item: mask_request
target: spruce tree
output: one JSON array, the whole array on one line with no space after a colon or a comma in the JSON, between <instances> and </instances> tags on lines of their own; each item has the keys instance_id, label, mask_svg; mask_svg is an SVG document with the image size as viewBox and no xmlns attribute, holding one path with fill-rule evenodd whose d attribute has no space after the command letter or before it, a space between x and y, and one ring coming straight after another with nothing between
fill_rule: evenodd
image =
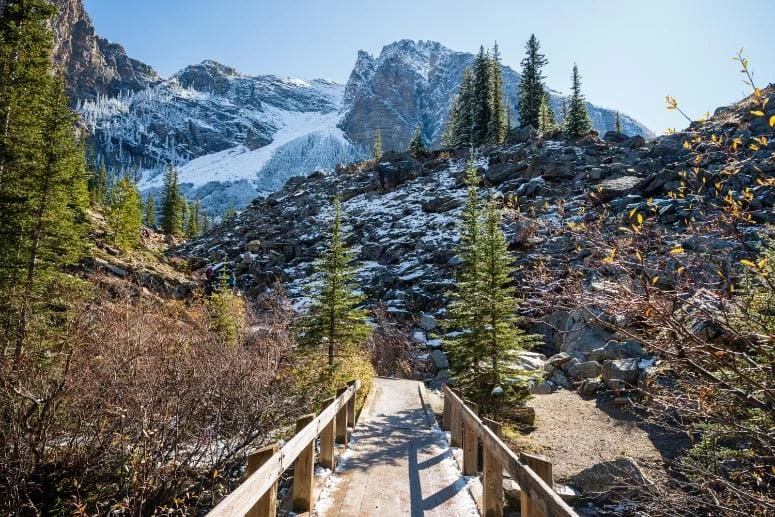
<instances>
[{"instance_id":1,"label":"spruce tree","mask_svg":"<svg viewBox=\"0 0 775 517\"><path fill-rule=\"evenodd\" d=\"M364 341L370 330L366 322L366 312L359 308L364 299L356 284L355 268L350 265L356 255L345 244L346 236L342 230L343 214L340 201L337 197L334 202L332 223L327 248L316 266L320 279L320 286L313 292L313 299L309 312L301 321L302 342L314 346L323 346L327 356L327 364L330 370L334 369L339 358L353 354Z\"/></svg>"},{"instance_id":2,"label":"spruce tree","mask_svg":"<svg viewBox=\"0 0 775 517\"><path fill-rule=\"evenodd\" d=\"M152 194L149 190L146 200L144 210L144 224L152 228L155 228L157 223L156 216L155 202Z\"/></svg>"},{"instance_id":3,"label":"spruce tree","mask_svg":"<svg viewBox=\"0 0 775 517\"><path fill-rule=\"evenodd\" d=\"M85 254L86 212L88 201L84 152L75 133L76 116L69 109L61 78L51 75L50 59L54 38L47 25L55 11L48 2L40 0L8 0L0 14L0 152L0 309L0 346L4 352L10 347L18 361L25 346L31 318L46 300L46 289L59 279L59 266L76 262Z\"/></svg>"},{"instance_id":4,"label":"spruce tree","mask_svg":"<svg viewBox=\"0 0 775 517\"><path fill-rule=\"evenodd\" d=\"M180 235L186 236L186 232L188 227L190 215L190 207L187 199L185 195L181 194L179 203L180 211L181 231Z\"/></svg>"},{"instance_id":5,"label":"spruce tree","mask_svg":"<svg viewBox=\"0 0 775 517\"><path fill-rule=\"evenodd\" d=\"M381 129L377 128L374 136L372 148L372 156L374 161L378 163L381 159L383 154L382 144Z\"/></svg>"},{"instance_id":6,"label":"spruce tree","mask_svg":"<svg viewBox=\"0 0 775 517\"><path fill-rule=\"evenodd\" d=\"M209 231L211 224L210 217L208 213L206 212L202 212L202 217L201 222L202 220L200 234L205 234Z\"/></svg>"},{"instance_id":7,"label":"spruce tree","mask_svg":"<svg viewBox=\"0 0 775 517\"><path fill-rule=\"evenodd\" d=\"M473 128L476 114L475 83L474 70L468 67L464 72L463 78L459 92L454 100L449 119L450 133L449 144L453 147L469 147L474 145Z\"/></svg>"},{"instance_id":8,"label":"spruce tree","mask_svg":"<svg viewBox=\"0 0 775 517\"><path fill-rule=\"evenodd\" d=\"M493 144L499 144L503 142L507 136L509 116L504 102L504 86L502 74L501 59L499 48L497 42L495 42L490 61L490 70L492 94L490 100L491 104L489 125L488 130L488 143Z\"/></svg>"},{"instance_id":9,"label":"spruce tree","mask_svg":"<svg viewBox=\"0 0 775 517\"><path fill-rule=\"evenodd\" d=\"M584 97L581 91L580 75L576 64L574 64L572 76L572 91L568 113L568 117L565 126L566 134L572 138L586 135L592 128L589 118Z\"/></svg>"},{"instance_id":10,"label":"spruce tree","mask_svg":"<svg viewBox=\"0 0 775 517\"><path fill-rule=\"evenodd\" d=\"M538 129L540 106L545 93L543 82L545 78L540 71L548 62L545 56L539 52L540 48L540 41L532 34L526 45L526 57L521 61L522 68L519 89L519 95L518 108L521 127L530 126Z\"/></svg>"},{"instance_id":11,"label":"spruce tree","mask_svg":"<svg viewBox=\"0 0 775 517\"><path fill-rule=\"evenodd\" d=\"M173 166L169 165L165 178L164 183L161 228L165 234L176 236L181 235L182 231L181 207L181 197L178 185L178 177L177 172Z\"/></svg>"},{"instance_id":12,"label":"spruce tree","mask_svg":"<svg viewBox=\"0 0 775 517\"><path fill-rule=\"evenodd\" d=\"M224 211L221 217L221 223L224 223L230 220L235 217L236 213L236 211L233 202L230 202L229 204Z\"/></svg>"},{"instance_id":13,"label":"spruce tree","mask_svg":"<svg viewBox=\"0 0 775 517\"><path fill-rule=\"evenodd\" d=\"M112 240L114 244L123 250L127 251L136 247L139 241L142 224L142 205L140 196L134 183L125 174L112 190L110 202L107 207L108 222L112 232Z\"/></svg>"},{"instance_id":14,"label":"spruce tree","mask_svg":"<svg viewBox=\"0 0 775 517\"><path fill-rule=\"evenodd\" d=\"M409 147L409 151L414 157L419 159L421 157L427 152L427 150L423 141L421 129L419 125L418 125L415 130L412 140Z\"/></svg>"},{"instance_id":15,"label":"spruce tree","mask_svg":"<svg viewBox=\"0 0 775 517\"><path fill-rule=\"evenodd\" d=\"M193 239L200 235L201 215L201 209L199 200L197 198L191 206L186 228L186 237L189 239Z\"/></svg>"},{"instance_id":16,"label":"spruce tree","mask_svg":"<svg viewBox=\"0 0 775 517\"><path fill-rule=\"evenodd\" d=\"M540 133L545 134L554 131L558 128L555 118L555 116L550 103L549 95L545 93L542 99L539 111L539 120L538 129Z\"/></svg>"},{"instance_id":17,"label":"spruce tree","mask_svg":"<svg viewBox=\"0 0 775 517\"><path fill-rule=\"evenodd\" d=\"M512 284L512 267L513 259L508 252L506 240L501 227L501 205L496 201L491 199L486 206L483 219L481 241L481 311L485 326L480 347L484 360L480 364L480 374L476 386L479 400L487 401L498 387L508 401L520 402L527 394L523 387L513 381L522 371L514 366L519 352L540 343L540 337L536 335L528 335L517 326L519 320L516 315L516 290Z\"/></svg>"},{"instance_id":18,"label":"spruce tree","mask_svg":"<svg viewBox=\"0 0 775 517\"><path fill-rule=\"evenodd\" d=\"M621 121L619 112L617 109L615 119L615 130L617 133L621 133L622 131Z\"/></svg>"},{"instance_id":19,"label":"spruce tree","mask_svg":"<svg viewBox=\"0 0 775 517\"><path fill-rule=\"evenodd\" d=\"M481 46L474 65L474 118L472 126L472 144L478 146L489 142L490 122L492 116L493 100L492 102L493 88L491 58L485 51L483 46Z\"/></svg>"},{"instance_id":20,"label":"spruce tree","mask_svg":"<svg viewBox=\"0 0 775 517\"><path fill-rule=\"evenodd\" d=\"M478 189L479 180L475 164L470 159L466 171L465 180L467 187L467 199L461 216L460 231L460 240L456 250L457 255L461 260L461 264L456 273L456 290L451 297L449 327L460 329L462 333L448 342L447 347L453 371L461 387L467 392L474 388L479 377L481 352L480 347L484 333L484 322L482 310L481 289L482 248L480 243L481 233L480 221L481 211Z\"/></svg>"}]
</instances>

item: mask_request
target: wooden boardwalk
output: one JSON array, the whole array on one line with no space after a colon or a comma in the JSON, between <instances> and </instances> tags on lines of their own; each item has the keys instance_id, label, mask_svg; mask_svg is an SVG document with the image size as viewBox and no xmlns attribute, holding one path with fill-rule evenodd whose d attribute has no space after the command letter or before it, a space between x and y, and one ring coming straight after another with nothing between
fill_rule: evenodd
<instances>
[{"instance_id":1,"label":"wooden boardwalk","mask_svg":"<svg viewBox=\"0 0 775 517\"><path fill-rule=\"evenodd\" d=\"M315 507L315 515L322 517L382 516L455 516L478 515L476 507L443 433L438 426L430 410L426 411L422 398L422 385L415 381L392 379L376 379L373 402L356 426L349 450L344 453Z\"/></svg>"}]
</instances>

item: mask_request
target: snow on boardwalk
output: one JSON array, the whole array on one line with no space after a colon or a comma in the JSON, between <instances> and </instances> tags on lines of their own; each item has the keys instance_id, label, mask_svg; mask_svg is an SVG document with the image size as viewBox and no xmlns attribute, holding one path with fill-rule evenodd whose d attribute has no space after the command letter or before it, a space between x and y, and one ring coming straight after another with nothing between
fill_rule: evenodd
<instances>
[{"instance_id":1,"label":"snow on boardwalk","mask_svg":"<svg viewBox=\"0 0 775 517\"><path fill-rule=\"evenodd\" d=\"M373 406L356 428L348 451L344 453L336 470L319 498L314 514L320 517L383 516L456 516L479 515L445 437L435 422L432 414L426 412L421 399L421 384L415 381L392 379L376 379Z\"/></svg>"}]
</instances>

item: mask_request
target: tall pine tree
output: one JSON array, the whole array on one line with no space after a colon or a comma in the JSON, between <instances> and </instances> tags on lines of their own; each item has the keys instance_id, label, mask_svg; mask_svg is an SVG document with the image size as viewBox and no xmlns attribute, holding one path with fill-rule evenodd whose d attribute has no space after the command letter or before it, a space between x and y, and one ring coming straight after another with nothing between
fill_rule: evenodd
<instances>
[{"instance_id":1,"label":"tall pine tree","mask_svg":"<svg viewBox=\"0 0 775 517\"><path fill-rule=\"evenodd\" d=\"M62 79L51 74L50 65L53 36L47 25L55 11L48 2L40 0L8 0L0 16L0 214L0 324L2 332L0 336L3 358L10 347L18 361L26 345L31 320L37 309L43 310L47 291L58 279L60 266L77 262L85 254L86 213L88 197L84 151L75 133L76 117L69 109Z\"/></svg>"},{"instance_id":2,"label":"tall pine tree","mask_svg":"<svg viewBox=\"0 0 775 517\"><path fill-rule=\"evenodd\" d=\"M108 222L112 232L112 239L114 244L125 251L135 248L138 244L142 225L142 202L136 187L129 177L124 175L111 192L111 199L107 209Z\"/></svg>"},{"instance_id":3,"label":"tall pine tree","mask_svg":"<svg viewBox=\"0 0 775 517\"><path fill-rule=\"evenodd\" d=\"M201 205L199 200L197 198L191 206L186 228L186 237L189 239L193 239L200 235L201 217Z\"/></svg>"},{"instance_id":4,"label":"tall pine tree","mask_svg":"<svg viewBox=\"0 0 775 517\"><path fill-rule=\"evenodd\" d=\"M526 55L522 62L521 78L519 86L519 94L518 109L521 127L530 126L539 128L539 120L540 106L545 94L545 90L543 82L545 78L542 74L541 70L548 62L545 56L540 53L540 41L532 34L526 45Z\"/></svg>"},{"instance_id":5,"label":"tall pine tree","mask_svg":"<svg viewBox=\"0 0 775 517\"><path fill-rule=\"evenodd\" d=\"M589 118L584 97L581 91L581 83L577 65L574 63L572 77L572 89L567 120L565 124L566 133L572 138L586 135L592 128Z\"/></svg>"},{"instance_id":6,"label":"tall pine tree","mask_svg":"<svg viewBox=\"0 0 775 517\"><path fill-rule=\"evenodd\" d=\"M528 335L516 325L520 322L516 315L516 291L512 284L512 264L514 260L508 252L506 240L501 227L501 206L497 201L491 200L487 203L483 216L481 241L481 311L485 325L479 348L484 359L480 364L480 374L475 387L479 399L492 411L497 405L491 396L501 392L509 402L520 402L527 394L525 387L514 382L523 372L514 366L519 352L540 343L540 337L536 335Z\"/></svg>"},{"instance_id":7,"label":"tall pine tree","mask_svg":"<svg viewBox=\"0 0 775 517\"><path fill-rule=\"evenodd\" d=\"M356 284L355 270L350 264L356 255L345 244L346 236L342 230L343 214L340 201L337 197L334 201L333 216L327 249L316 265L320 278L320 287L315 290L309 313L301 320L302 334L302 341L308 345L317 346L323 345L327 358L327 365L331 371L336 367L337 359L354 353L364 341L370 330L366 322L366 312L358 307L364 299Z\"/></svg>"},{"instance_id":8,"label":"tall pine tree","mask_svg":"<svg viewBox=\"0 0 775 517\"><path fill-rule=\"evenodd\" d=\"M492 96L490 101L492 104L488 130L488 142L492 144L498 144L503 142L507 135L510 115L508 115L504 100L505 99L504 84L502 74L501 57L498 45L496 40L493 48L490 63L490 71L492 87Z\"/></svg>"},{"instance_id":9,"label":"tall pine tree","mask_svg":"<svg viewBox=\"0 0 775 517\"><path fill-rule=\"evenodd\" d=\"M415 130L412 140L409 147L409 151L415 158L419 158L423 156L427 151L423 140L420 126L418 125Z\"/></svg>"},{"instance_id":10,"label":"tall pine tree","mask_svg":"<svg viewBox=\"0 0 775 517\"><path fill-rule=\"evenodd\" d=\"M146 201L144 207L144 216L143 220L144 224L152 228L155 228L157 223L156 214L155 201L151 192L149 192L147 196Z\"/></svg>"},{"instance_id":11,"label":"tall pine tree","mask_svg":"<svg viewBox=\"0 0 775 517\"><path fill-rule=\"evenodd\" d=\"M554 112L551 106L548 93L545 93L542 99L539 111L539 119L538 130L543 134L550 133L558 128L555 118Z\"/></svg>"},{"instance_id":12,"label":"tall pine tree","mask_svg":"<svg viewBox=\"0 0 775 517\"><path fill-rule=\"evenodd\" d=\"M182 207L181 202L181 197L178 184L178 174L174 167L170 164L164 179L164 183L161 226L162 230L165 234L177 236L182 234L183 224L181 216Z\"/></svg>"},{"instance_id":13,"label":"tall pine tree","mask_svg":"<svg viewBox=\"0 0 775 517\"><path fill-rule=\"evenodd\" d=\"M480 294L482 260L480 239L481 235L481 204L478 193L479 180L475 164L470 160L467 166L465 180L467 187L467 199L461 216L460 231L460 239L456 252L462 263L456 273L456 291L452 294L449 327L461 329L462 333L448 342L447 346L452 368L460 384L466 392L471 390L476 384L479 375L481 354L480 346L484 330L484 324Z\"/></svg>"},{"instance_id":14,"label":"tall pine tree","mask_svg":"<svg viewBox=\"0 0 775 517\"><path fill-rule=\"evenodd\" d=\"M475 87L474 94L474 118L472 132L472 138L474 145L481 145L488 142L493 103L492 101L493 89L491 58L488 52L487 54L481 45L478 55L474 64L474 83Z\"/></svg>"}]
</instances>

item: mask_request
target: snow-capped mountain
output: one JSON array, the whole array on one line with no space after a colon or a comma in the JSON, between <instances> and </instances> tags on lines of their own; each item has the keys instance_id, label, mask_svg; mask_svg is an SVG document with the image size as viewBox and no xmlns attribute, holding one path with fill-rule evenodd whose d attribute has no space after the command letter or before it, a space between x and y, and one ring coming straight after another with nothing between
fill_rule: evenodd
<instances>
[{"instance_id":1,"label":"snow-capped mountain","mask_svg":"<svg viewBox=\"0 0 775 517\"><path fill-rule=\"evenodd\" d=\"M96 159L116 171L132 172L141 178L140 189L158 189L164 171L170 163L178 168L183 189L191 198L197 197L216 215L229 204L244 207L252 198L277 190L290 177L334 168L338 164L367 156L375 130L381 128L384 150L405 150L416 126L421 126L426 141L438 146L452 99L459 87L465 68L473 62L474 54L453 51L436 42L404 40L385 46L376 58L361 50L346 86L325 80L306 81L269 76L249 76L211 60L191 66L164 80L149 66L128 57L121 46L98 37L80 0L53 0L60 13L53 25L56 36L55 60L63 69L72 100L90 133ZM591 122L602 133L614 127L614 111L589 105ZM514 122L519 75L511 68L503 66L505 89ZM625 133L653 136L648 129L625 115L621 116ZM559 114L560 96L552 97Z\"/></svg>"},{"instance_id":2,"label":"snow-capped mountain","mask_svg":"<svg viewBox=\"0 0 775 517\"><path fill-rule=\"evenodd\" d=\"M452 51L438 42L402 40L383 47L379 56L374 57L363 51L359 52L355 66L346 87L344 101L346 110L341 127L352 141L365 147L370 143L376 129L381 128L384 149L405 150L417 125L421 128L425 140L433 145L439 145L454 95L458 92L465 69L473 65L475 54ZM519 119L516 110L520 77L511 67L503 66L502 71L507 102L514 124ZM601 135L615 127L615 111L589 104L587 106L593 126ZM654 136L650 130L632 118L622 114L621 119L623 132L633 135ZM556 115L560 115L563 96L550 89L550 95Z\"/></svg>"},{"instance_id":3,"label":"snow-capped mountain","mask_svg":"<svg viewBox=\"0 0 775 517\"><path fill-rule=\"evenodd\" d=\"M361 156L338 127L344 86L332 82L320 80L308 82L271 76L247 76L211 60L198 65L190 66L166 80L140 91L79 102L77 109L93 137L97 157L116 170L139 170L141 189L160 188L164 169L171 163L179 168L179 181L190 197L199 197L204 204L219 210L230 203L242 207L257 195L269 193L277 189L291 176L305 174L318 169L330 169L337 163L350 161Z\"/></svg>"}]
</instances>

